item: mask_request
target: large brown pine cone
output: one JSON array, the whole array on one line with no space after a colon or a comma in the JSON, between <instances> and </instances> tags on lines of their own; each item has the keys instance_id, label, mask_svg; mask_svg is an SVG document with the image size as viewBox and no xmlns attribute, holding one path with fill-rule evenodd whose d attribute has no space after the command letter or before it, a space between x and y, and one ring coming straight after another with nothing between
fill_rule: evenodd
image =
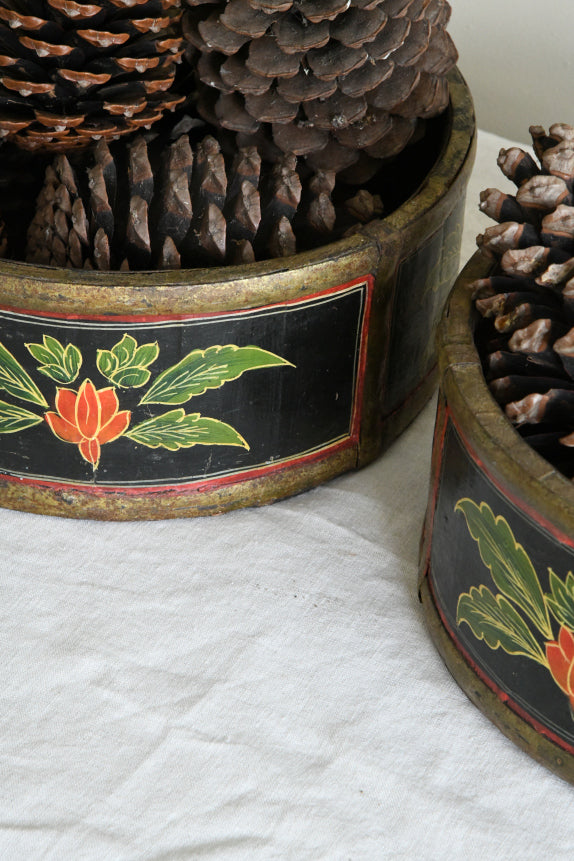
<instances>
[{"instance_id":1,"label":"large brown pine cone","mask_svg":"<svg viewBox=\"0 0 574 861\"><path fill-rule=\"evenodd\" d=\"M500 152L498 163L504 174L519 186L516 195L509 195L495 189L482 191L480 209L501 223L488 229L477 239L480 249L497 263L493 276L475 283L475 305L485 320L479 328L478 341L491 391L513 423L530 444L567 475L574 476L574 338L574 127L557 123L546 133L540 126L534 126L530 129L540 165L526 152L517 147Z\"/></svg>"},{"instance_id":2,"label":"large brown pine cone","mask_svg":"<svg viewBox=\"0 0 574 861\"><path fill-rule=\"evenodd\" d=\"M278 150L308 157L313 164L337 171L352 164L362 154L377 160L398 154L412 137L419 119L437 115L448 106L447 73L457 60L456 50L445 28L451 14L448 0L185 0L191 8L184 15L184 31L193 52L198 51L200 110L209 121L243 134L271 138Z\"/></svg>"},{"instance_id":3,"label":"large brown pine cone","mask_svg":"<svg viewBox=\"0 0 574 861\"><path fill-rule=\"evenodd\" d=\"M164 110L173 108L185 99L170 91L182 53L179 23L181 15L180 0L98 0L90 5L67 0L0 0L0 136L13 138L23 148L67 151L100 138L110 139L150 125L162 116Z\"/></svg>"},{"instance_id":4,"label":"large brown pine cone","mask_svg":"<svg viewBox=\"0 0 574 861\"><path fill-rule=\"evenodd\" d=\"M187 133L167 145L158 138L149 145L142 135L127 144L122 141L109 147L103 140L74 164L63 154L58 154L46 171L46 177L28 233L27 262L75 268L114 269L172 269L246 262L292 254L301 248L333 239L352 222L369 220L381 213L380 200L362 189L337 212L333 200L336 182L334 173L301 171L300 159L287 154L274 165L263 162L255 147L242 148L226 163L218 142L209 135L193 146Z\"/></svg>"}]
</instances>

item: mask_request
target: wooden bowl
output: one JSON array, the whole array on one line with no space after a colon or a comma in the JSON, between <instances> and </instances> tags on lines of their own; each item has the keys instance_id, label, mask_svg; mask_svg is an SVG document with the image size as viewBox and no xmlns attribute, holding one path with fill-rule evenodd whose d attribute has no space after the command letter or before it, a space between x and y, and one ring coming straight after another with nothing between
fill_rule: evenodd
<instances>
[{"instance_id":1,"label":"wooden bowl","mask_svg":"<svg viewBox=\"0 0 574 861\"><path fill-rule=\"evenodd\" d=\"M421 597L431 634L450 671L469 697L501 730L527 752L566 779L574 782L574 700L569 673L574 661L574 580L569 572L574 571L574 487L519 436L488 390L474 343L477 316L471 300L471 282L489 275L490 264L477 252L460 275L447 306L438 334L440 391L434 442L431 488L421 551Z\"/></svg>"},{"instance_id":2,"label":"wooden bowl","mask_svg":"<svg viewBox=\"0 0 574 861\"><path fill-rule=\"evenodd\" d=\"M170 272L94 273L33 266L9 261L0 263L0 505L51 515L116 519L177 517L216 513L241 506L262 504L301 491L374 459L414 417L433 391L436 357L433 338L442 307L457 270L464 197L474 155L475 124L470 93L457 70L450 75L451 107L443 122L436 161L418 190L387 218L372 223L353 236L308 253L244 266Z\"/></svg>"}]
</instances>

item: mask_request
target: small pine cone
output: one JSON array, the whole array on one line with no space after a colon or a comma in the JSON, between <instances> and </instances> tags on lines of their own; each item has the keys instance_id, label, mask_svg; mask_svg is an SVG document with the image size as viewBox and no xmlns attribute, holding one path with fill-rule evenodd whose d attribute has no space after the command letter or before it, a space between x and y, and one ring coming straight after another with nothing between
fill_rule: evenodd
<instances>
[{"instance_id":1,"label":"small pine cone","mask_svg":"<svg viewBox=\"0 0 574 861\"><path fill-rule=\"evenodd\" d=\"M528 153L517 147L500 151L498 164L504 174L517 185L516 195L509 195L495 189L487 189L481 193L480 209L499 223L477 238L478 245L484 253L499 261L508 250L517 251L513 258L515 267L522 265L529 269L545 265L542 257L534 264L531 248L537 246L553 250L557 256L566 259L574 254L574 140L571 127L563 124L552 125L548 136L539 126L530 127L534 145L540 160L539 166Z\"/></svg>"},{"instance_id":2,"label":"small pine cone","mask_svg":"<svg viewBox=\"0 0 574 861\"><path fill-rule=\"evenodd\" d=\"M477 330L477 341L490 390L516 428L533 447L570 478L574 475L574 397L574 127L556 123L547 134L539 125L531 127L534 151L540 163L518 147L501 151L498 160L501 171L517 185L516 195L508 195L492 188L481 193L480 209L499 222L476 239L480 250L497 263L492 276L474 283L475 306L483 319Z\"/></svg>"},{"instance_id":3,"label":"small pine cone","mask_svg":"<svg viewBox=\"0 0 574 861\"><path fill-rule=\"evenodd\" d=\"M445 28L451 15L448 0L219 0L185 0L190 8L184 15L184 29L191 57L198 55L199 109L207 120L248 137L263 131L279 150L307 157L312 165L335 171L343 170L361 157L378 160L398 154L412 137L419 122L442 112L449 102L446 75L456 62L457 52Z\"/></svg>"},{"instance_id":4,"label":"small pine cone","mask_svg":"<svg viewBox=\"0 0 574 861\"><path fill-rule=\"evenodd\" d=\"M345 207L344 194L340 214L334 209L335 175L328 172L303 173L299 159L288 154L275 164L264 163L255 147L244 147L226 162L218 142L209 135L193 146L189 136L184 134L168 145L158 139L148 144L142 135L126 144L121 141L111 147L101 140L92 150L74 161L59 153L46 170L44 185L38 197L35 215L28 228L26 260L32 263L75 268L139 270L185 268L247 262L288 255L338 237L356 215ZM370 203L370 211L378 215L380 201ZM363 200L363 209L369 209L368 199Z\"/></svg>"},{"instance_id":5,"label":"small pine cone","mask_svg":"<svg viewBox=\"0 0 574 861\"><path fill-rule=\"evenodd\" d=\"M101 0L97 5L82 5L70 0L0 0L0 136L13 139L19 146L31 150L69 151L101 138L109 140L152 124L168 109L172 110L186 99L170 90L183 52L179 21L181 17L180 0Z\"/></svg>"}]
</instances>

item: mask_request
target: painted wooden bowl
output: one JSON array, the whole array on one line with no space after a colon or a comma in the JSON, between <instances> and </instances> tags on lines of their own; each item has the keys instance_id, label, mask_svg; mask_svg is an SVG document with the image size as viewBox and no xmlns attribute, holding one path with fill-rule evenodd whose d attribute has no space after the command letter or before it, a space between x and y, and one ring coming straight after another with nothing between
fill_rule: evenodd
<instances>
[{"instance_id":1,"label":"painted wooden bowl","mask_svg":"<svg viewBox=\"0 0 574 861\"><path fill-rule=\"evenodd\" d=\"M563 777L574 782L574 574L574 487L519 436L488 390L474 343L477 316L471 300L471 282L488 275L490 266L479 253L473 257L457 281L439 328L439 401L434 442L431 488L421 551L421 597L433 639L455 679L472 700L513 741Z\"/></svg>"},{"instance_id":2,"label":"painted wooden bowl","mask_svg":"<svg viewBox=\"0 0 574 861\"><path fill-rule=\"evenodd\" d=\"M371 462L415 416L434 389L436 356L433 338L443 304L457 271L464 197L474 153L475 124L470 93L457 70L450 76L451 106L443 121L436 159L422 184L404 205L352 236L315 251L246 266L173 272L101 273L61 270L10 262L0 262L0 505L54 515L111 519L162 518L216 513L241 506L263 504L306 489L336 475Z\"/></svg>"}]
</instances>

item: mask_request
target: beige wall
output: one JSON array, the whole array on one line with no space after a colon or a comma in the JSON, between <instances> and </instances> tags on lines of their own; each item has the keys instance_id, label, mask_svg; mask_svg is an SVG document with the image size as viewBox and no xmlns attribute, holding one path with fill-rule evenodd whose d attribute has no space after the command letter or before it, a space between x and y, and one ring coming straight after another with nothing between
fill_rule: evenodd
<instances>
[{"instance_id":1,"label":"beige wall","mask_svg":"<svg viewBox=\"0 0 574 861\"><path fill-rule=\"evenodd\" d=\"M533 124L541 124L547 127L554 122L574 123L574 48L572 42L574 23L574 0L461 0L451 0L452 16L449 29L460 54L459 67L466 78L473 94L480 127L512 139L528 141L528 127Z\"/></svg>"}]
</instances>

